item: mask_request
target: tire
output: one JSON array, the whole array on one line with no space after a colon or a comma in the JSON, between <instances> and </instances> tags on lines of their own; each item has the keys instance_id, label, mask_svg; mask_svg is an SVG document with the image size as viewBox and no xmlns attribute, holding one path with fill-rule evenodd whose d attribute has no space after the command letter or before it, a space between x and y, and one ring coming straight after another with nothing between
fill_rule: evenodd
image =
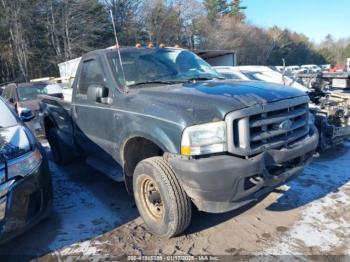
<instances>
[{"instance_id":1,"label":"tire","mask_svg":"<svg viewBox=\"0 0 350 262\"><path fill-rule=\"evenodd\" d=\"M157 235L168 238L181 234L189 226L192 213L192 209L191 202L177 179L175 174L168 162L161 157L153 157L141 161L136 167L133 177L133 188L136 204L142 218L151 232Z\"/></svg>"},{"instance_id":2,"label":"tire","mask_svg":"<svg viewBox=\"0 0 350 262\"><path fill-rule=\"evenodd\" d=\"M59 141L59 137L55 128L50 128L47 135L47 138L50 145L53 159L56 164L60 165L64 165L69 163L69 160L64 152L64 150L63 146Z\"/></svg>"}]
</instances>

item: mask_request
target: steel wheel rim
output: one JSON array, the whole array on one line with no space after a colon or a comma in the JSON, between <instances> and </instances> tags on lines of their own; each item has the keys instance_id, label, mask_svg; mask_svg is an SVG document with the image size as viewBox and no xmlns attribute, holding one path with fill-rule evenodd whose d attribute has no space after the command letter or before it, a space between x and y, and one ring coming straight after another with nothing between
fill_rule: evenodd
<instances>
[{"instance_id":1,"label":"steel wheel rim","mask_svg":"<svg viewBox=\"0 0 350 262\"><path fill-rule=\"evenodd\" d=\"M160 192L155 182L151 177L144 175L145 177L142 179L141 184L141 202L145 209L147 214L154 220L159 222L163 219L164 215L164 208L163 203Z\"/></svg>"}]
</instances>

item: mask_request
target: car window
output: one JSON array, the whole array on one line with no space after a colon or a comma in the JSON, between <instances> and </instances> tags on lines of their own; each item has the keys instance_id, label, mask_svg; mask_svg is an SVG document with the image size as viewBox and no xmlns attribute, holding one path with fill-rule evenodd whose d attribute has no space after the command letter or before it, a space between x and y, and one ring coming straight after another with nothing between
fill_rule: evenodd
<instances>
[{"instance_id":1,"label":"car window","mask_svg":"<svg viewBox=\"0 0 350 262\"><path fill-rule=\"evenodd\" d=\"M15 117L6 105L4 101L1 98L0 100L0 110L1 114L0 121L0 128L5 128L9 127L14 126L17 124L17 121Z\"/></svg>"},{"instance_id":2,"label":"car window","mask_svg":"<svg viewBox=\"0 0 350 262\"><path fill-rule=\"evenodd\" d=\"M10 90L11 91L10 87L9 86L5 87L5 88L3 92L2 97L7 100L9 100L11 94Z\"/></svg>"},{"instance_id":3,"label":"car window","mask_svg":"<svg viewBox=\"0 0 350 262\"><path fill-rule=\"evenodd\" d=\"M38 97L38 95L44 94L46 93L45 89L45 85L30 85L32 86L18 87L17 90L19 98L19 101L25 101L36 100Z\"/></svg>"},{"instance_id":4,"label":"car window","mask_svg":"<svg viewBox=\"0 0 350 262\"><path fill-rule=\"evenodd\" d=\"M81 74L79 81L79 85L78 88L77 93L81 95L86 95L87 93L88 87L91 85L98 85L105 86L105 80L103 72L101 67L99 63L95 60L91 60L83 62Z\"/></svg>"}]
</instances>

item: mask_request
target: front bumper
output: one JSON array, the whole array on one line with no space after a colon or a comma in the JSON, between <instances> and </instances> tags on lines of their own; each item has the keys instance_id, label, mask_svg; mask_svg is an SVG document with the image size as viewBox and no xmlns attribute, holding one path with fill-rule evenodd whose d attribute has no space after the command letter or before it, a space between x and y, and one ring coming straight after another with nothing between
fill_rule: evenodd
<instances>
[{"instance_id":1,"label":"front bumper","mask_svg":"<svg viewBox=\"0 0 350 262\"><path fill-rule=\"evenodd\" d=\"M199 210L214 213L226 212L240 207L250 202L255 201L275 188L292 178L302 173L305 165L310 161L318 145L318 130L312 125L309 135L302 140L295 143L288 148L284 148L279 150L268 150L256 156L249 159L245 159L229 155L221 155L198 159L192 159L172 158L169 160L180 182L187 194L192 200Z\"/></svg>"},{"instance_id":2,"label":"front bumper","mask_svg":"<svg viewBox=\"0 0 350 262\"><path fill-rule=\"evenodd\" d=\"M51 209L52 201L52 190L51 179L48 168L47 160L44 158L40 166L30 174L13 182L8 188L3 188L5 194L0 192L2 196L0 199L0 244L5 242L17 236L37 223L48 215Z\"/></svg>"}]
</instances>

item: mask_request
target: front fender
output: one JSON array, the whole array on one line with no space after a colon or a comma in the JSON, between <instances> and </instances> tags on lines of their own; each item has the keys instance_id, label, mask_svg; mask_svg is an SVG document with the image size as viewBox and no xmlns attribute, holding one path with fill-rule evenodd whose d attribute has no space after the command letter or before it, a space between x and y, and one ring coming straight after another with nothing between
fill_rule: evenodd
<instances>
[{"instance_id":1,"label":"front fender","mask_svg":"<svg viewBox=\"0 0 350 262\"><path fill-rule=\"evenodd\" d=\"M158 146L162 151L171 153L178 154L180 150L181 138L183 129L179 126L168 124L168 125L151 123L151 120L150 123L143 123L143 125L138 125L134 122L130 128L130 126L124 129L120 137L120 157L122 164L123 162L124 148L128 141L134 138L141 137L146 139L152 142Z\"/></svg>"}]
</instances>

